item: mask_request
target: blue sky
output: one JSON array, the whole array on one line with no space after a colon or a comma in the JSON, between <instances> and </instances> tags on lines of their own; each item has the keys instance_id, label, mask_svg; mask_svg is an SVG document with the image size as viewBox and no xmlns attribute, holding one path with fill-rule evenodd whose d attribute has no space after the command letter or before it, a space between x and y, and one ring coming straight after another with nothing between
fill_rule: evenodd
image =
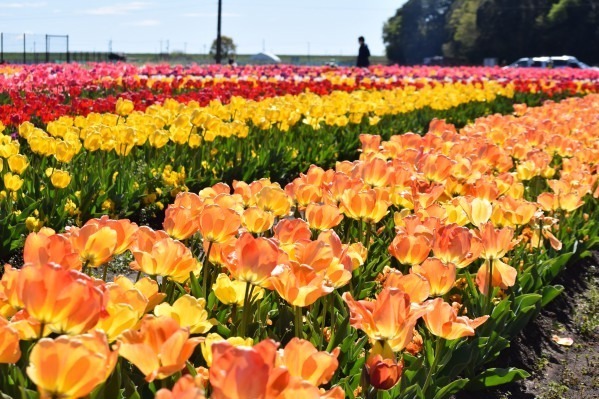
<instances>
[{"instance_id":1,"label":"blue sky","mask_svg":"<svg viewBox=\"0 0 599 399\"><path fill-rule=\"evenodd\" d=\"M0 31L4 32L6 52L13 47L22 49L22 34L40 34L38 38L29 40L26 44L29 49L35 44L38 51L43 47L43 34L69 34L72 51L107 51L111 39L113 51L132 52L147 52L170 51L186 51L190 53L201 53L208 49L216 34L216 22L217 0L143 0L139 1L91 0L71 1L63 0L0 0ZM383 55L382 24L407 0L303 0L287 1L265 0L223 0L223 22L222 33L232 37L238 47L238 53L247 54L265 50L278 54L357 55L357 36L364 35L373 55Z\"/></svg>"}]
</instances>

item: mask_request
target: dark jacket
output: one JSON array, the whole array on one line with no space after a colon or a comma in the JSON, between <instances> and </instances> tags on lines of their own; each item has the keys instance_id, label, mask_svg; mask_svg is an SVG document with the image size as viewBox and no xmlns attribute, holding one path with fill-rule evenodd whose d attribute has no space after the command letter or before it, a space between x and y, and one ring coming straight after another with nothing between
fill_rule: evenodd
<instances>
[{"instance_id":1,"label":"dark jacket","mask_svg":"<svg viewBox=\"0 0 599 399\"><path fill-rule=\"evenodd\" d=\"M368 47L366 44L361 44L359 48L359 51L356 66L359 67L368 67L370 64L369 60L370 54Z\"/></svg>"}]
</instances>

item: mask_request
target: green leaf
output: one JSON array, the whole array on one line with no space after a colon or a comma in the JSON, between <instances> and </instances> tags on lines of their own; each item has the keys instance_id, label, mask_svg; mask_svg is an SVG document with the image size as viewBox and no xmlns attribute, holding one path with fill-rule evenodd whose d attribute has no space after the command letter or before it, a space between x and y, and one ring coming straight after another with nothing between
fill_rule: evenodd
<instances>
[{"instance_id":1,"label":"green leaf","mask_svg":"<svg viewBox=\"0 0 599 399\"><path fill-rule=\"evenodd\" d=\"M471 379L467 386L467 389L472 390L479 390L490 387L494 387L500 385L509 383L530 377L530 374L522 369L514 368L504 369L506 368L491 368L486 370L477 376Z\"/></svg>"},{"instance_id":2,"label":"green leaf","mask_svg":"<svg viewBox=\"0 0 599 399\"><path fill-rule=\"evenodd\" d=\"M542 297L541 306L544 307L557 297L559 294L563 292L564 288L564 287L560 285L555 285L557 286L548 286L543 289L542 293Z\"/></svg>"},{"instance_id":3,"label":"green leaf","mask_svg":"<svg viewBox=\"0 0 599 399\"><path fill-rule=\"evenodd\" d=\"M196 298L201 298L202 296L202 292L201 287L196 276L195 276L193 272L190 272L190 286L192 295Z\"/></svg>"},{"instance_id":4,"label":"green leaf","mask_svg":"<svg viewBox=\"0 0 599 399\"><path fill-rule=\"evenodd\" d=\"M433 399L443 399L448 397L456 393L461 390L469 383L469 379L460 379L456 380L445 386L438 391L436 393Z\"/></svg>"}]
</instances>

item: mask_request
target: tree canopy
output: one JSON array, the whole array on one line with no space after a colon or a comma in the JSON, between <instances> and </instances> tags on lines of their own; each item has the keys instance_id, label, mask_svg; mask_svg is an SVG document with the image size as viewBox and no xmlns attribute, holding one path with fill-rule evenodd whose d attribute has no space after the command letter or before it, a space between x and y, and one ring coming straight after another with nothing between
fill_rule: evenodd
<instances>
[{"instance_id":1,"label":"tree canopy","mask_svg":"<svg viewBox=\"0 0 599 399\"><path fill-rule=\"evenodd\" d=\"M229 58L233 58L236 54L236 45L231 37L226 36L222 35L221 38L221 56L225 61ZM215 57L216 53L217 45L217 40L215 39L212 44L209 53L211 56Z\"/></svg>"},{"instance_id":2,"label":"tree canopy","mask_svg":"<svg viewBox=\"0 0 599 399\"><path fill-rule=\"evenodd\" d=\"M595 0L409 0L384 25L383 34L388 59L392 62L412 64L421 63L425 57L442 56L457 63L479 64L487 57L497 58L501 62L511 62L520 57L544 55L572 55L587 63L599 63L599 3Z\"/></svg>"}]
</instances>

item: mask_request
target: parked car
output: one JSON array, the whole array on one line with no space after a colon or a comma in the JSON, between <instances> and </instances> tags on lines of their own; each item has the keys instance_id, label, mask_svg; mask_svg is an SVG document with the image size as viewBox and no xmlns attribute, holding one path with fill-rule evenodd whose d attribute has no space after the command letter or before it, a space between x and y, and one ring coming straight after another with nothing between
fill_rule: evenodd
<instances>
[{"instance_id":1,"label":"parked car","mask_svg":"<svg viewBox=\"0 0 599 399\"><path fill-rule=\"evenodd\" d=\"M531 57L525 57L519 59L513 63L506 66L505 68L522 67L554 68L564 68L568 67L571 68L586 69L593 68L583 62L579 61L576 57L564 55L565 56L553 56Z\"/></svg>"}]
</instances>

